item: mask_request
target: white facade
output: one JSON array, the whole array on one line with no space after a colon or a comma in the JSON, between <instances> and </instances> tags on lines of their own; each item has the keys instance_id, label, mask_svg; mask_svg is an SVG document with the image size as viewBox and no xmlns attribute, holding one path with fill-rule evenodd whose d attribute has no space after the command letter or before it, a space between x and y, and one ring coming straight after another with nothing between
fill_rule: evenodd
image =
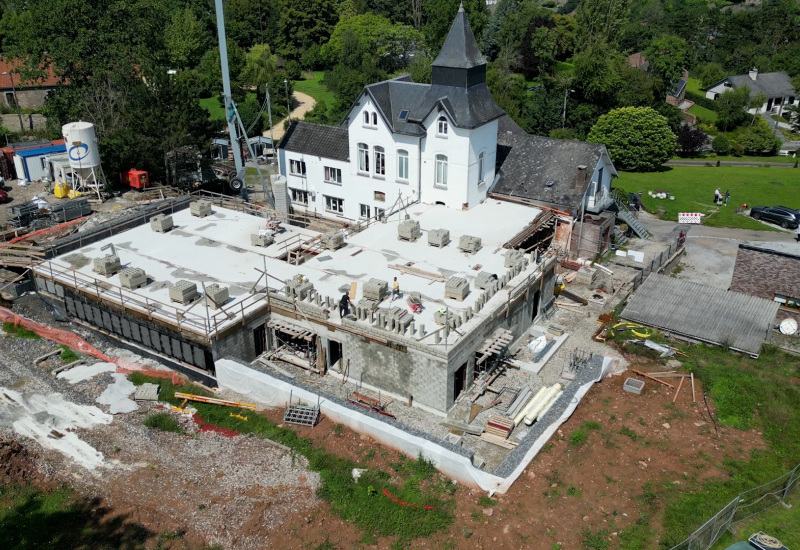
<instances>
[{"instance_id":1,"label":"white facade","mask_svg":"<svg viewBox=\"0 0 800 550\"><path fill-rule=\"evenodd\" d=\"M748 108L749 114L756 114L757 112L766 113L781 114L789 107L800 105L800 99L794 95L779 95L775 96L768 96L766 101L760 106L758 110L754 108ZM735 87L727 78L706 90L706 98L711 99L716 101L721 95L740 86L748 85L753 89L755 85L749 83L748 79L739 79L744 81L744 85L739 82ZM758 71L752 70L747 75L753 83L758 82L759 75ZM751 91L751 99L753 94Z\"/></svg>"},{"instance_id":2,"label":"white facade","mask_svg":"<svg viewBox=\"0 0 800 550\"><path fill-rule=\"evenodd\" d=\"M288 151L280 150L281 164L286 175L289 198L293 208L301 212L311 212L330 217L342 217L351 220L357 219L357 206L347 191L354 186L349 173L349 163L342 161Z\"/></svg>"}]
</instances>

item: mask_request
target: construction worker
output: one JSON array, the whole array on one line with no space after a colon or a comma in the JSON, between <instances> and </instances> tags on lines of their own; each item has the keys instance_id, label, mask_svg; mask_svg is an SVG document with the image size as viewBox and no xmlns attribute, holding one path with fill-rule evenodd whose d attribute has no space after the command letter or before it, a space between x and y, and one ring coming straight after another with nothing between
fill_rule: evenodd
<instances>
[{"instance_id":1,"label":"construction worker","mask_svg":"<svg viewBox=\"0 0 800 550\"><path fill-rule=\"evenodd\" d=\"M399 283L397 277L394 277L393 286L392 296L392 300L390 301L394 301L395 299L400 297L400 290Z\"/></svg>"},{"instance_id":2,"label":"construction worker","mask_svg":"<svg viewBox=\"0 0 800 550\"><path fill-rule=\"evenodd\" d=\"M341 298L339 304L340 318L349 315L350 305L354 307L347 293L345 293Z\"/></svg>"}]
</instances>

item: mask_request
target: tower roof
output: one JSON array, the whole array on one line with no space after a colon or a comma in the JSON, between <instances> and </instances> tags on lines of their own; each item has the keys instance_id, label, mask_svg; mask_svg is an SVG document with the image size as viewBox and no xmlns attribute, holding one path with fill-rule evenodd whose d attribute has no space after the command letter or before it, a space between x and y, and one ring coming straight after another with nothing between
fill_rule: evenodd
<instances>
[{"instance_id":1,"label":"tower roof","mask_svg":"<svg viewBox=\"0 0 800 550\"><path fill-rule=\"evenodd\" d=\"M486 61L479 49L475 38L468 21L462 4L459 8L458 12L442 47L439 54L432 64L434 66L467 69L486 64Z\"/></svg>"}]
</instances>

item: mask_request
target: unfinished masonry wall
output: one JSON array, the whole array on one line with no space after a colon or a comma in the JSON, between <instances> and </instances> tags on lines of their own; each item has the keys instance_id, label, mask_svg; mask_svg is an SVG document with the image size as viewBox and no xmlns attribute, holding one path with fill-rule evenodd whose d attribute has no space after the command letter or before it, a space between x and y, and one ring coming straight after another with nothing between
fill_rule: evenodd
<instances>
[{"instance_id":1,"label":"unfinished masonry wall","mask_svg":"<svg viewBox=\"0 0 800 550\"><path fill-rule=\"evenodd\" d=\"M177 361L205 370L213 372L214 361L209 346L190 339L177 332L150 321L111 307L105 303L94 300L43 277L35 276L36 289L47 294L53 307L63 316L77 320L107 335L131 342Z\"/></svg>"}]
</instances>

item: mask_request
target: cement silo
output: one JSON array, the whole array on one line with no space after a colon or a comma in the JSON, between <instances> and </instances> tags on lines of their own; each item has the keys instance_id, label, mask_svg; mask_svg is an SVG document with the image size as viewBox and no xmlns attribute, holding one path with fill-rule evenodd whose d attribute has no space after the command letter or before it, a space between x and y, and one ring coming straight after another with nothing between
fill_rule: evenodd
<instances>
[{"instance_id":1,"label":"cement silo","mask_svg":"<svg viewBox=\"0 0 800 550\"><path fill-rule=\"evenodd\" d=\"M79 121L66 124L62 127L62 133L65 140L70 167L73 175L69 178L65 177L65 181L71 181L73 189L85 192L94 192L101 198L101 190L105 183L105 178L101 167L98 142L95 132L94 125L88 122Z\"/></svg>"}]
</instances>

